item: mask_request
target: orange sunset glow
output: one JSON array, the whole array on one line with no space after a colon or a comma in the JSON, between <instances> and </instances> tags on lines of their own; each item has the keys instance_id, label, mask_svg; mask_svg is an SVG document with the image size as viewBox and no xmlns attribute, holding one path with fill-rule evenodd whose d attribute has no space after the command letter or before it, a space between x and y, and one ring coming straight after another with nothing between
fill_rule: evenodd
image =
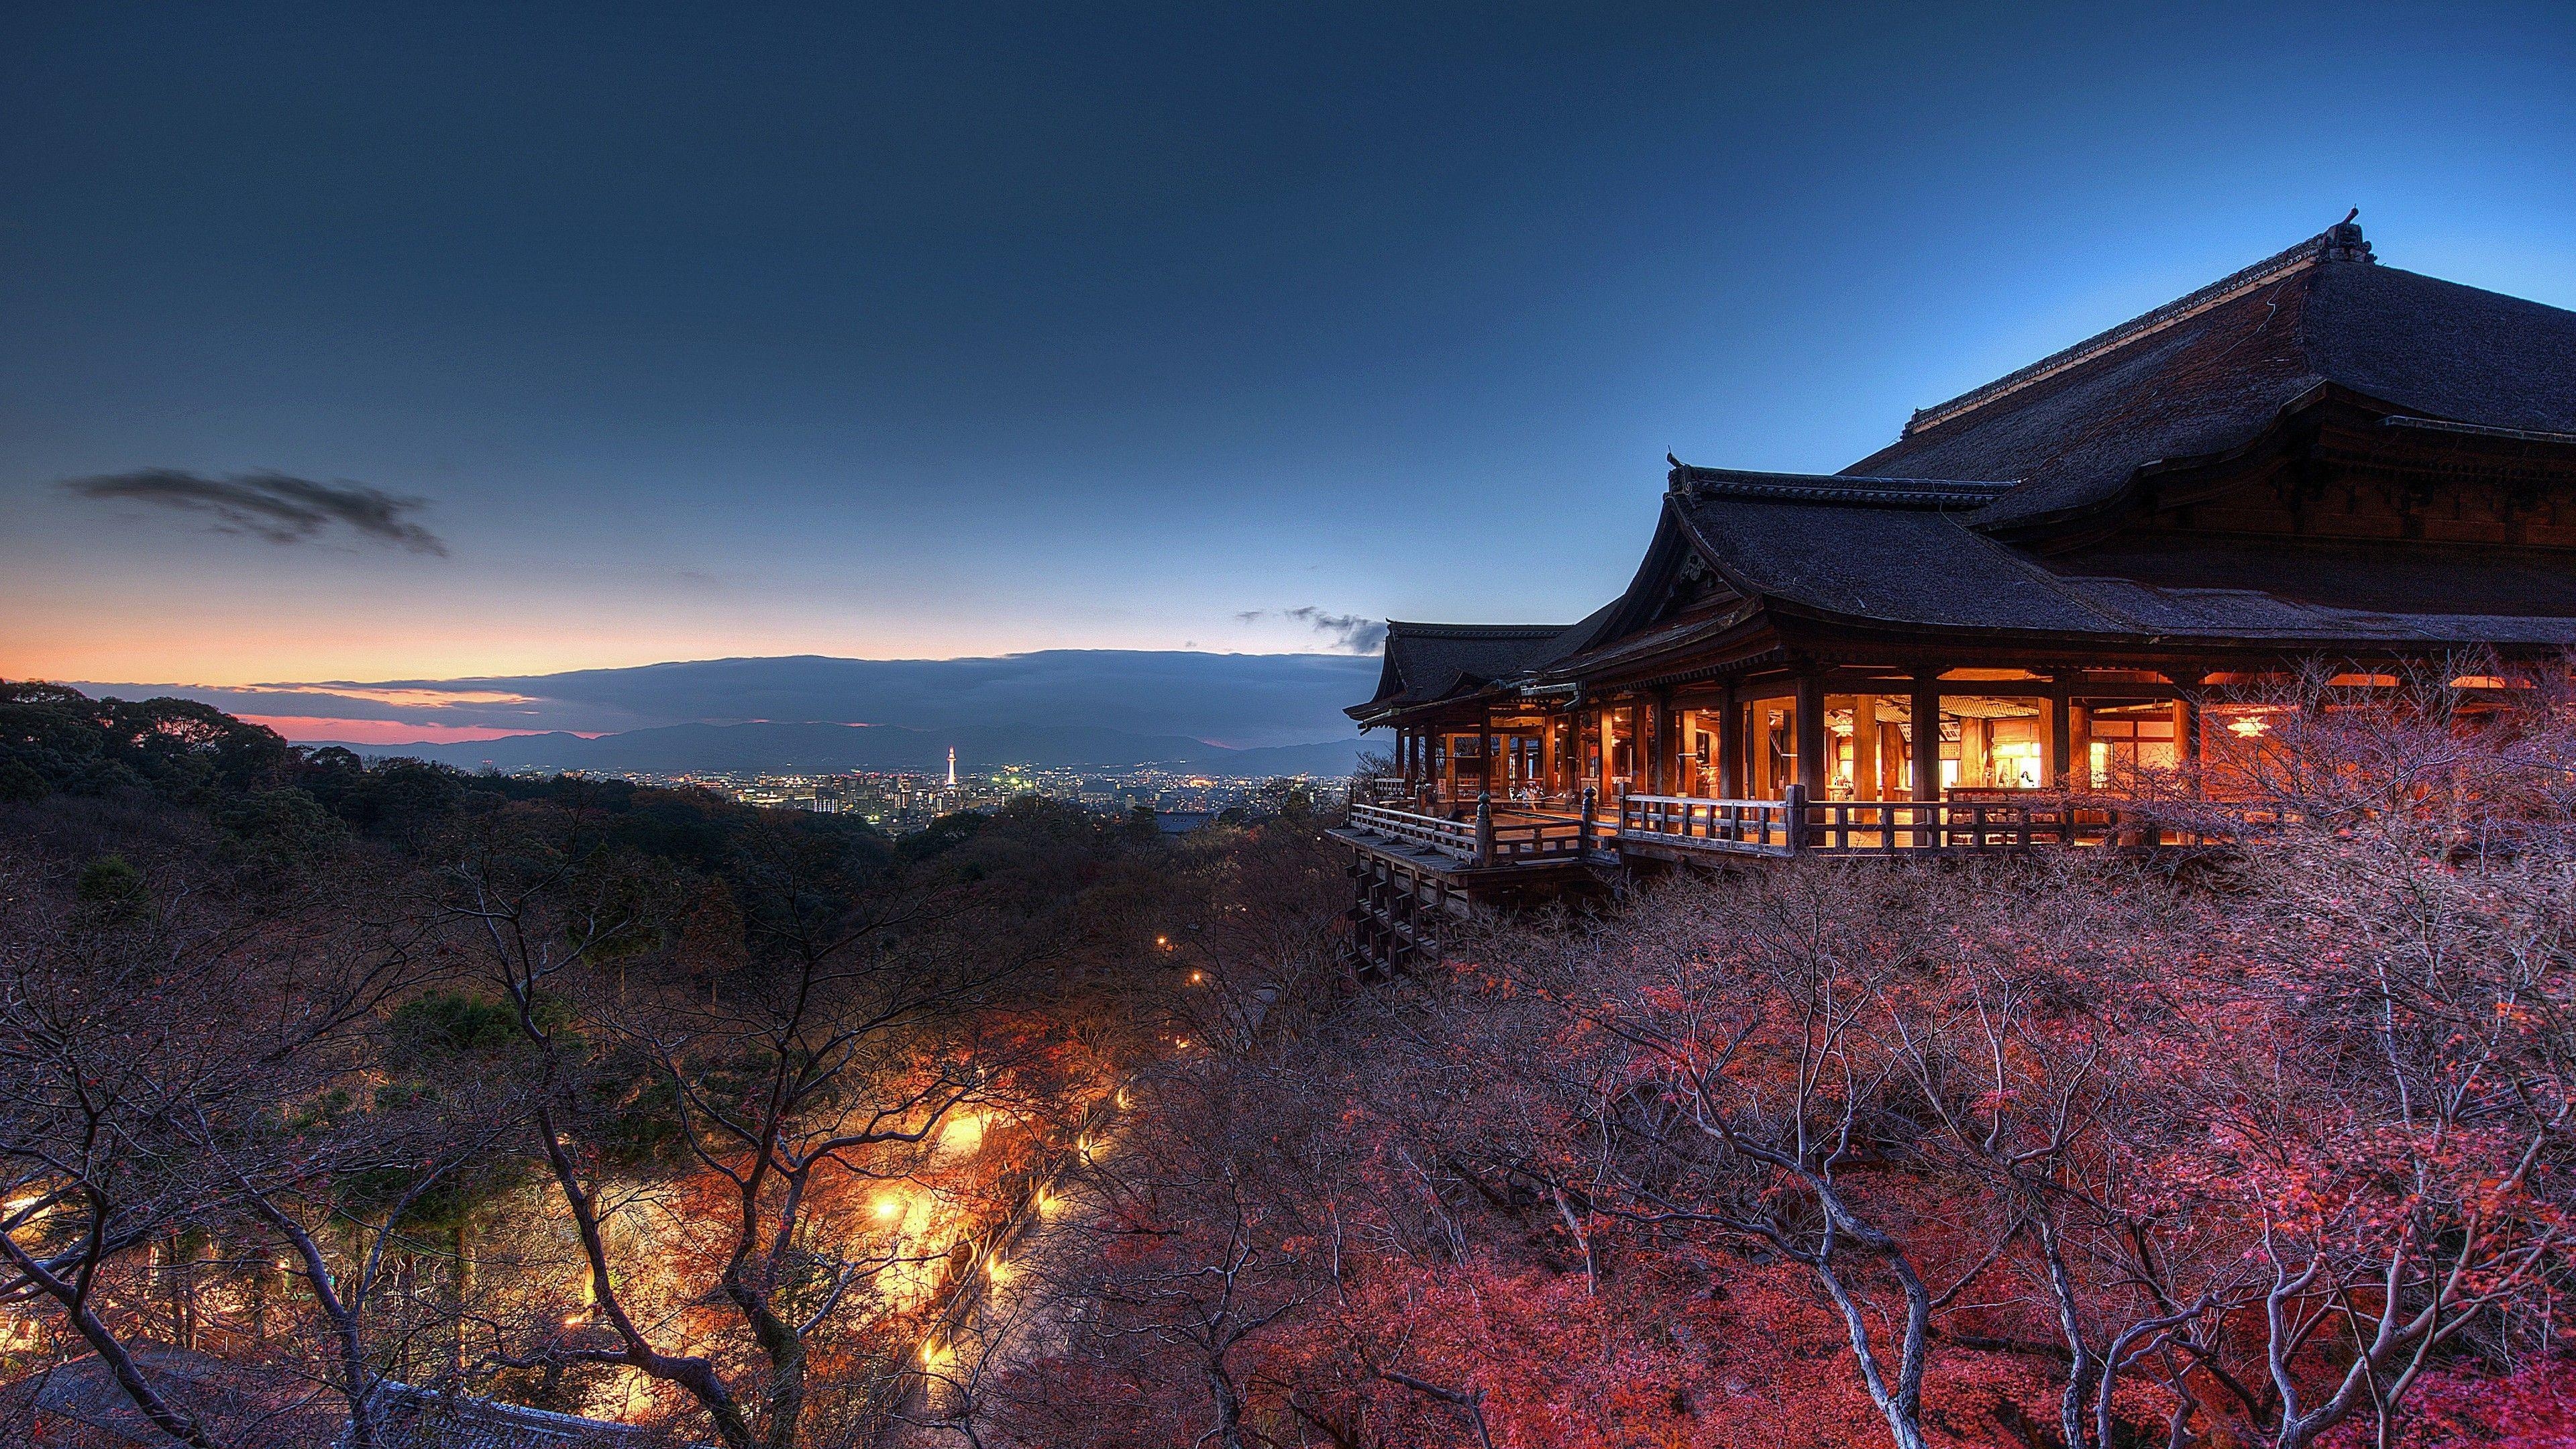
<instances>
[{"instance_id":1,"label":"orange sunset glow","mask_svg":"<svg viewBox=\"0 0 2576 1449\"><path fill-rule=\"evenodd\" d=\"M450 744L495 740L526 732L499 728L415 724L393 721L328 717L243 714L238 717L273 730L293 741L327 740L366 745L388 745L418 743ZM575 732L585 738L597 738L601 732Z\"/></svg>"}]
</instances>

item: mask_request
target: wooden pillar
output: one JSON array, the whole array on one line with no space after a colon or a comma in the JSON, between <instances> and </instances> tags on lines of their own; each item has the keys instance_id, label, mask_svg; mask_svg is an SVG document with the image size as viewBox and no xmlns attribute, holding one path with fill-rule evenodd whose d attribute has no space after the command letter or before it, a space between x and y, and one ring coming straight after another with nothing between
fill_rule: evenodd
<instances>
[{"instance_id":1,"label":"wooden pillar","mask_svg":"<svg viewBox=\"0 0 2576 1449\"><path fill-rule=\"evenodd\" d=\"M1806 786L1809 798L1822 798L1826 790L1825 711L1824 679L1820 671L1812 671L1799 677L1796 682L1794 727L1797 753L1795 782Z\"/></svg>"},{"instance_id":2,"label":"wooden pillar","mask_svg":"<svg viewBox=\"0 0 2576 1449\"><path fill-rule=\"evenodd\" d=\"M2071 788L2082 791L2095 789L2091 765L2089 711L2071 700L2067 701L2067 733L2070 751L2068 770Z\"/></svg>"},{"instance_id":3,"label":"wooden pillar","mask_svg":"<svg viewBox=\"0 0 2576 1449\"><path fill-rule=\"evenodd\" d=\"M1479 722L1479 747L1482 776L1479 791L1489 798L1498 785L1494 747L1495 740L1492 725L1492 708L1489 702L1482 709Z\"/></svg>"},{"instance_id":4,"label":"wooden pillar","mask_svg":"<svg viewBox=\"0 0 2576 1449\"><path fill-rule=\"evenodd\" d=\"M2174 706L2174 716L2178 762L2187 773L2191 788L2196 794L2202 789L2199 775L2203 753L2202 729L2203 725L2202 700L2197 676L2187 676L2185 680L2176 680L2180 687Z\"/></svg>"},{"instance_id":5,"label":"wooden pillar","mask_svg":"<svg viewBox=\"0 0 2576 1449\"><path fill-rule=\"evenodd\" d=\"M1745 797L1745 744L1744 707L1736 698L1731 683L1721 701L1717 742L1718 793L1721 798L1740 799Z\"/></svg>"},{"instance_id":6,"label":"wooden pillar","mask_svg":"<svg viewBox=\"0 0 2576 1449\"><path fill-rule=\"evenodd\" d=\"M1646 702L1645 744L1648 754L1646 772L1648 794L1670 795L1667 764L1674 727L1671 719L1668 693L1659 693Z\"/></svg>"},{"instance_id":7,"label":"wooden pillar","mask_svg":"<svg viewBox=\"0 0 2576 1449\"><path fill-rule=\"evenodd\" d=\"M1960 720L1961 746L1958 775L1962 784L1972 788L1991 787L1991 720L1981 716L1962 716Z\"/></svg>"},{"instance_id":8,"label":"wooden pillar","mask_svg":"<svg viewBox=\"0 0 2576 1449\"><path fill-rule=\"evenodd\" d=\"M1697 774L1693 742L1692 711L1668 700L1666 705L1669 733L1665 755L1667 767L1668 794L1685 797L1699 792L1696 787Z\"/></svg>"},{"instance_id":9,"label":"wooden pillar","mask_svg":"<svg viewBox=\"0 0 2576 1449\"><path fill-rule=\"evenodd\" d=\"M1878 755L1877 699L1871 695L1854 695L1852 699L1853 732L1852 737L1851 794L1854 799L1872 800L1880 798Z\"/></svg>"},{"instance_id":10,"label":"wooden pillar","mask_svg":"<svg viewBox=\"0 0 2576 1449\"><path fill-rule=\"evenodd\" d=\"M1912 771L1911 796L1916 801L1929 802L1941 799L1940 768L1940 692L1937 672L1924 671L1914 674L1911 693L1912 735L1909 752Z\"/></svg>"},{"instance_id":11,"label":"wooden pillar","mask_svg":"<svg viewBox=\"0 0 2576 1449\"><path fill-rule=\"evenodd\" d=\"M2044 786L2061 790L2077 789L2071 752L2072 735L2068 693L2062 684L2053 686L2047 704L2050 721L2049 754L2042 773Z\"/></svg>"}]
</instances>

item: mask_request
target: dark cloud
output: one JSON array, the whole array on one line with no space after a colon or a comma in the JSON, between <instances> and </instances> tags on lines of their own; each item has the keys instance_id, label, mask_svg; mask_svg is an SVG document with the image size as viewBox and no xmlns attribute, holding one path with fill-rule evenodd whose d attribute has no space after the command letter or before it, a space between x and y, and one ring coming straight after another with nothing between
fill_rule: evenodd
<instances>
[{"instance_id":1,"label":"dark cloud","mask_svg":"<svg viewBox=\"0 0 2576 1449\"><path fill-rule=\"evenodd\" d=\"M1251 624L1272 616L1303 623L1331 638L1333 647L1350 653L1367 654L1376 652L1383 643L1386 631L1383 621L1356 615L1332 614L1313 605L1276 611L1252 610L1239 612L1235 617L1242 623Z\"/></svg>"},{"instance_id":2,"label":"dark cloud","mask_svg":"<svg viewBox=\"0 0 2576 1449\"><path fill-rule=\"evenodd\" d=\"M445 542L413 519L428 504L423 499L397 496L353 481L321 482L273 472L242 473L219 479L177 470L149 469L64 480L62 488L81 497L132 501L211 515L222 531L247 532L282 545L314 540L335 524L366 537L416 552L445 556Z\"/></svg>"}]
</instances>

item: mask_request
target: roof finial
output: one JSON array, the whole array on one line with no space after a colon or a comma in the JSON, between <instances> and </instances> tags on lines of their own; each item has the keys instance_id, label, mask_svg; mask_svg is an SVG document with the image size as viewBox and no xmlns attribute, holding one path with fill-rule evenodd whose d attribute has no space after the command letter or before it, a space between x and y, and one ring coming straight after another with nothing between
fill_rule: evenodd
<instances>
[{"instance_id":1,"label":"roof finial","mask_svg":"<svg viewBox=\"0 0 2576 1449\"><path fill-rule=\"evenodd\" d=\"M2356 222L2359 210L2357 206L2351 209L2342 221L2327 229L2323 237L2322 256L2324 260L2369 263L2374 261L2371 247Z\"/></svg>"}]
</instances>

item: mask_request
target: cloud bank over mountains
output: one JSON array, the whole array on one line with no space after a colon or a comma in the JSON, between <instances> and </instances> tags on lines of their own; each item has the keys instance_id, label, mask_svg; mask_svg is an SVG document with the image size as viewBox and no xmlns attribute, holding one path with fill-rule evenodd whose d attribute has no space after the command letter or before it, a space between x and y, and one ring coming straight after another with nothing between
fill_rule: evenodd
<instances>
[{"instance_id":1,"label":"cloud bank over mountains","mask_svg":"<svg viewBox=\"0 0 2576 1449\"><path fill-rule=\"evenodd\" d=\"M938 772L952 747L961 766L977 769L1008 764L1118 768L1149 764L1237 776L1349 774L1362 747L1356 739L1295 745L1232 749L1177 735L1150 735L1083 725L979 725L947 730L829 724L750 723L729 725L685 724L587 738L567 733L524 735L471 743L356 747L361 754L421 757L465 768L583 770L599 773L835 773L854 770Z\"/></svg>"},{"instance_id":2,"label":"cloud bank over mountains","mask_svg":"<svg viewBox=\"0 0 2576 1449\"><path fill-rule=\"evenodd\" d=\"M300 682L217 688L168 683L73 683L88 693L129 698L169 695L197 699L241 716L273 721L293 740L352 739L371 744L458 739L486 732L603 734L683 725L776 722L884 725L939 733L986 727L1083 727L1139 736L1180 737L1231 748L1298 745L1352 739L1354 731L1342 709L1374 692L1378 661L1350 654L1240 655L1166 651L1056 650L987 658L935 660L872 660L814 656L723 659L529 676L434 680Z\"/></svg>"}]
</instances>

